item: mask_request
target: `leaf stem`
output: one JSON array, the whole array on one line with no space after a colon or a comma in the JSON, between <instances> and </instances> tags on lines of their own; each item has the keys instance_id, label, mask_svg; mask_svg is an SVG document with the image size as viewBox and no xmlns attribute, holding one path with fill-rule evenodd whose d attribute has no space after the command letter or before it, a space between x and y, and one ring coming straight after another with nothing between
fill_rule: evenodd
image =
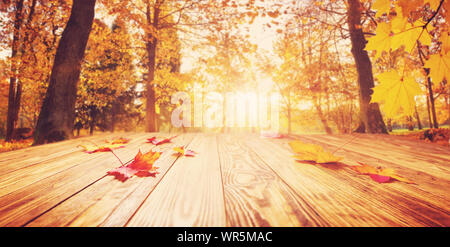
<instances>
[{"instance_id":1,"label":"leaf stem","mask_svg":"<svg viewBox=\"0 0 450 247\"><path fill-rule=\"evenodd\" d=\"M112 149L110 149L110 152L118 159L122 166L124 166L124 165L120 158L114 153Z\"/></svg>"}]
</instances>

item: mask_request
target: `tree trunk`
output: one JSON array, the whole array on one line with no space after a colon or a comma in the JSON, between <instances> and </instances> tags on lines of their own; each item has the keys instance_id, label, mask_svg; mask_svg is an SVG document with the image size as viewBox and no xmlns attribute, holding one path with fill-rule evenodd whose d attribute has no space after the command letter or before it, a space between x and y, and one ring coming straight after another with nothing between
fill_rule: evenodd
<instances>
[{"instance_id":1,"label":"tree trunk","mask_svg":"<svg viewBox=\"0 0 450 247\"><path fill-rule=\"evenodd\" d=\"M430 71L430 69L429 68L425 68L425 71L427 75L427 84L428 94L431 112L431 114L433 122L433 128L439 128L439 124L438 123L436 114L435 101L434 94L433 92L431 79L429 75Z\"/></svg>"},{"instance_id":2,"label":"tree trunk","mask_svg":"<svg viewBox=\"0 0 450 247\"><path fill-rule=\"evenodd\" d=\"M433 128L433 124L431 116L430 108L429 99L428 95L426 96L427 110L429 123L429 127L430 129Z\"/></svg>"},{"instance_id":3,"label":"tree trunk","mask_svg":"<svg viewBox=\"0 0 450 247\"><path fill-rule=\"evenodd\" d=\"M116 113L116 108L118 108L116 103L113 103L112 106L111 112L111 116L110 131L113 133L115 129Z\"/></svg>"},{"instance_id":4,"label":"tree trunk","mask_svg":"<svg viewBox=\"0 0 450 247\"><path fill-rule=\"evenodd\" d=\"M156 132L156 111L155 107L156 101L155 93L154 84L156 57L156 52L158 40L152 32L148 31L147 36L146 46L148 57L147 65L148 69L146 88L147 93L146 96L146 132ZM153 17L153 22L152 20L150 10L150 3L148 3L146 15L147 19L147 23L153 27L153 32L155 32L158 28L159 17L160 11L158 4L159 3L155 3Z\"/></svg>"},{"instance_id":5,"label":"tree trunk","mask_svg":"<svg viewBox=\"0 0 450 247\"><path fill-rule=\"evenodd\" d=\"M380 111L378 103L370 103L374 85L372 69L372 65L369 57L367 51L364 50L366 42L362 29L361 16L361 11L362 7L359 0L348 0L348 23L352 47L352 52L355 62L358 75L360 111L360 116L365 132L370 133L388 133Z\"/></svg>"},{"instance_id":6,"label":"tree trunk","mask_svg":"<svg viewBox=\"0 0 450 247\"><path fill-rule=\"evenodd\" d=\"M316 96L313 96L313 101L317 111L317 113L322 123L327 134L332 134L332 131L328 124L327 120L323 113L319 103Z\"/></svg>"},{"instance_id":7,"label":"tree trunk","mask_svg":"<svg viewBox=\"0 0 450 247\"><path fill-rule=\"evenodd\" d=\"M409 131L413 131L414 130L414 126L413 119L411 116L408 116L407 119L407 123L408 129Z\"/></svg>"},{"instance_id":8,"label":"tree trunk","mask_svg":"<svg viewBox=\"0 0 450 247\"><path fill-rule=\"evenodd\" d=\"M420 130L424 129L422 127L422 125L419 114L417 108L417 106L415 106L415 113L418 126L418 129Z\"/></svg>"},{"instance_id":9,"label":"tree trunk","mask_svg":"<svg viewBox=\"0 0 450 247\"><path fill-rule=\"evenodd\" d=\"M392 119L389 118L387 121L387 127L388 131L392 132L393 130L392 123Z\"/></svg>"},{"instance_id":10,"label":"tree trunk","mask_svg":"<svg viewBox=\"0 0 450 247\"><path fill-rule=\"evenodd\" d=\"M62 34L57 50L46 95L41 110L38 120L34 138L34 145L60 141L71 137L75 115L74 111L77 91L77 85L80 74L82 61L94 18L95 4L96 0L74 0L69 20Z\"/></svg>"},{"instance_id":11,"label":"tree trunk","mask_svg":"<svg viewBox=\"0 0 450 247\"><path fill-rule=\"evenodd\" d=\"M11 66L11 74L9 88L8 105L7 120L6 137L6 141L11 141L13 134L15 124L18 118L18 112L19 108L17 105L17 99L21 100L20 99L21 91L21 86L17 79L17 62L15 60L19 46L20 36L20 29L22 22L23 0L18 0L16 7L16 11L14 23L13 37L11 59L12 57Z\"/></svg>"}]
</instances>

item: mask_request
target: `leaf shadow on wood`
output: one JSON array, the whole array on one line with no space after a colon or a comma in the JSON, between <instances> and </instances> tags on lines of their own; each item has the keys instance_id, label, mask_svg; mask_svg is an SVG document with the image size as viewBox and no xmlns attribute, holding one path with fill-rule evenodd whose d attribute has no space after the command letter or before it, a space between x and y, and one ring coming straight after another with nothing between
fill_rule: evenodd
<instances>
[{"instance_id":1,"label":"leaf shadow on wood","mask_svg":"<svg viewBox=\"0 0 450 247\"><path fill-rule=\"evenodd\" d=\"M297 163L302 163L317 166L325 168L332 170L341 170L346 167L348 167L347 165L341 162L329 163L317 163L313 161L306 161L296 160Z\"/></svg>"}]
</instances>

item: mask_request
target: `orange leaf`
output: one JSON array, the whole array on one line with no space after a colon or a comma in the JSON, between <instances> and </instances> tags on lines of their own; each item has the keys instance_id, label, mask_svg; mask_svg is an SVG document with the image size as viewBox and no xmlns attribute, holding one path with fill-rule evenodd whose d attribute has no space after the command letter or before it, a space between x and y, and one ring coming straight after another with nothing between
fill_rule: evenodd
<instances>
[{"instance_id":1,"label":"orange leaf","mask_svg":"<svg viewBox=\"0 0 450 247\"><path fill-rule=\"evenodd\" d=\"M398 175L394 169L388 168L377 168L358 162L361 166L351 166L350 168L355 171L361 174L368 175L375 181L380 183L384 183L388 182L392 179L407 183L415 184L413 181L409 180ZM388 176L391 179L387 179Z\"/></svg>"},{"instance_id":2,"label":"orange leaf","mask_svg":"<svg viewBox=\"0 0 450 247\"><path fill-rule=\"evenodd\" d=\"M110 143L113 144L127 144L130 140L131 139L124 138L121 138L114 140Z\"/></svg>"},{"instance_id":3,"label":"orange leaf","mask_svg":"<svg viewBox=\"0 0 450 247\"><path fill-rule=\"evenodd\" d=\"M101 146L91 145L79 145L84 149L83 151L90 154L98 152L109 152L115 149L121 148L125 148L124 147L122 144L109 144Z\"/></svg>"},{"instance_id":4,"label":"orange leaf","mask_svg":"<svg viewBox=\"0 0 450 247\"><path fill-rule=\"evenodd\" d=\"M186 150L185 147L181 146L182 147L176 147L173 149L176 153L177 151L177 155L192 157L194 157L197 153L195 151L191 150Z\"/></svg>"}]
</instances>

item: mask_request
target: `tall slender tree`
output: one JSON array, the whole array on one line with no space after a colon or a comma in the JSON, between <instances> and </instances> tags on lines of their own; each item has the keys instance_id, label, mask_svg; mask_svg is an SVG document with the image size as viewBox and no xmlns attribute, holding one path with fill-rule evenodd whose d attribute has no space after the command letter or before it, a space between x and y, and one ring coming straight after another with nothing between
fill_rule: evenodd
<instances>
[{"instance_id":1,"label":"tall slender tree","mask_svg":"<svg viewBox=\"0 0 450 247\"><path fill-rule=\"evenodd\" d=\"M20 0L16 2L15 9L15 16L14 23L13 38L11 50L11 56L12 60L11 65L11 73L9 86L8 107L7 120L6 141L12 140L14 127L18 117L18 101L20 101L21 91L21 87L20 82L18 82L16 73L17 71L17 62L16 58L18 53L20 42L20 29L22 25L23 7L24 0Z\"/></svg>"}]
</instances>

